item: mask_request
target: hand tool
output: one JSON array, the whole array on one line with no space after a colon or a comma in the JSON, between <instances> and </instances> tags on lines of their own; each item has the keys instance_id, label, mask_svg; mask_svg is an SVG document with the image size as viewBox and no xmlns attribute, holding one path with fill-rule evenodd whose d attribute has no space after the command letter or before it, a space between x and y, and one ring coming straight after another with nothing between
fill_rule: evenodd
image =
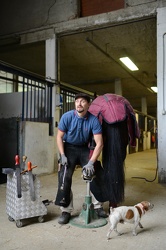
<instances>
[{"instance_id":1,"label":"hand tool","mask_svg":"<svg viewBox=\"0 0 166 250\"><path fill-rule=\"evenodd\" d=\"M16 168L15 166L16 171L17 183L17 197L20 198L22 197L21 192L21 175L20 166L20 162L19 155L16 155L15 158L15 164Z\"/></svg>"},{"instance_id":2,"label":"hand tool","mask_svg":"<svg viewBox=\"0 0 166 250\"><path fill-rule=\"evenodd\" d=\"M35 201L36 197L35 199L35 194L34 181L34 177L32 173L32 166L31 162L28 162L27 167L28 165L28 170L29 180L30 192L31 200L34 201Z\"/></svg>"},{"instance_id":3,"label":"hand tool","mask_svg":"<svg viewBox=\"0 0 166 250\"><path fill-rule=\"evenodd\" d=\"M67 164L65 164L64 167L64 171L63 175L62 184L60 188L62 191L64 189L65 179L67 168Z\"/></svg>"},{"instance_id":4,"label":"hand tool","mask_svg":"<svg viewBox=\"0 0 166 250\"><path fill-rule=\"evenodd\" d=\"M45 199L47 200L43 200L42 203L46 206L51 205L49 204L54 204L55 200L51 200Z\"/></svg>"}]
</instances>

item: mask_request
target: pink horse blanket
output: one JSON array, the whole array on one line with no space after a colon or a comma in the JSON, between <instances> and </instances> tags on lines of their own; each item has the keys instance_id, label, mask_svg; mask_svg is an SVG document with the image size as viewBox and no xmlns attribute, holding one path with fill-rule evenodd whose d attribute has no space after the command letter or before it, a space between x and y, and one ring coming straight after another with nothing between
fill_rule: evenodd
<instances>
[{"instance_id":1,"label":"pink horse blanket","mask_svg":"<svg viewBox=\"0 0 166 250\"><path fill-rule=\"evenodd\" d=\"M136 120L135 113L131 105L128 100L121 96L120 95L112 94L107 93L101 96L98 96L91 104L88 111L97 117L101 123L103 119L109 124L117 123L123 121L127 118L128 132L130 139L130 145L132 146L136 146L136 138L139 138L140 134L139 128Z\"/></svg>"}]
</instances>

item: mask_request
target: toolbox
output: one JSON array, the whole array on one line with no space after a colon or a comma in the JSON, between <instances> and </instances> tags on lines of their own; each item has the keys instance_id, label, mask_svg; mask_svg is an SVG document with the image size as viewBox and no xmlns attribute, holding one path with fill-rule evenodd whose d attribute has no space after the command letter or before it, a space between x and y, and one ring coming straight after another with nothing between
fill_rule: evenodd
<instances>
[{"instance_id":1,"label":"toolbox","mask_svg":"<svg viewBox=\"0 0 166 250\"><path fill-rule=\"evenodd\" d=\"M23 223L22 220L34 217L38 217L38 222L44 222L44 217L47 213L47 209L44 203L41 201L40 196L40 182L37 176L33 174L32 173L31 163L29 163L29 167L27 168L30 170L25 170L21 173L17 173L17 171L12 169L11 170L7 169L7 173L4 168L4 173L8 174L7 175L6 201L6 210L8 217L9 221L15 221L18 228L22 227Z\"/></svg>"}]
</instances>

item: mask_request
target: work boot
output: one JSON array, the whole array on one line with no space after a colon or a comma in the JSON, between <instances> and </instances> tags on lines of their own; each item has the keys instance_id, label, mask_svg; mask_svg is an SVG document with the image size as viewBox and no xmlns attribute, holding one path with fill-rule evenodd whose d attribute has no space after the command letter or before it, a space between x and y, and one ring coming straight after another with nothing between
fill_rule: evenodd
<instances>
[{"instance_id":1,"label":"work boot","mask_svg":"<svg viewBox=\"0 0 166 250\"><path fill-rule=\"evenodd\" d=\"M101 208L95 209L96 214L100 217L105 218L109 217L108 216L102 207Z\"/></svg>"},{"instance_id":2,"label":"work boot","mask_svg":"<svg viewBox=\"0 0 166 250\"><path fill-rule=\"evenodd\" d=\"M71 217L70 213L64 212L62 212L61 216L59 218L58 223L61 224L67 224L69 221Z\"/></svg>"}]
</instances>

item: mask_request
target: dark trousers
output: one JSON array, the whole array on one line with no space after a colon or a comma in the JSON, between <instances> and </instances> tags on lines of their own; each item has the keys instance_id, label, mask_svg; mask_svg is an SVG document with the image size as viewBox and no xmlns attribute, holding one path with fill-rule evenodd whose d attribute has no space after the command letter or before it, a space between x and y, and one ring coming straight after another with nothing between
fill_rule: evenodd
<instances>
[{"instance_id":1,"label":"dark trousers","mask_svg":"<svg viewBox=\"0 0 166 250\"><path fill-rule=\"evenodd\" d=\"M88 145L79 146L68 144L70 143L65 143L64 148L64 152L68 160L68 165L66 170L65 171L65 166L61 166L60 170L58 173L58 190L56 198L55 204L60 206L67 207L70 203L70 196L71 192L72 178L76 165L80 165L82 167L88 163L89 159L89 155L90 151L88 147ZM64 182L63 191L61 188L63 180L64 180ZM65 177L64 179L64 175L65 173Z\"/></svg>"}]
</instances>

